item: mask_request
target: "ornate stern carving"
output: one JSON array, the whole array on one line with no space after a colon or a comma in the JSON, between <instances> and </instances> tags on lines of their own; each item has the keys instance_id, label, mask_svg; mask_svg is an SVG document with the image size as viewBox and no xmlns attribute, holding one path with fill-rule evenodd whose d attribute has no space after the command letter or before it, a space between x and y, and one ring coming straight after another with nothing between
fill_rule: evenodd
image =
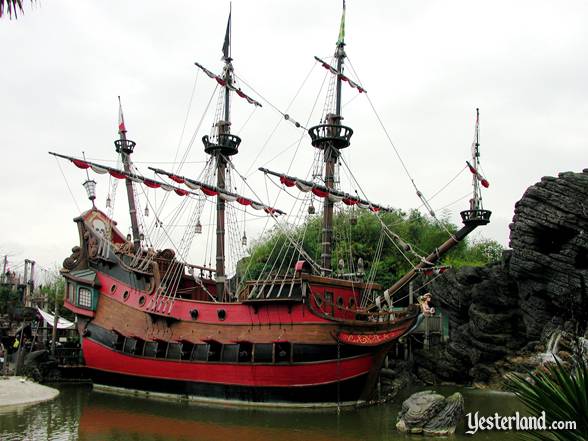
<instances>
[{"instance_id":1,"label":"ornate stern carving","mask_svg":"<svg viewBox=\"0 0 588 441\"><path fill-rule=\"evenodd\" d=\"M72 254L63 261L63 268L69 271L71 271L75 269L79 264L81 259L81 248L78 246L74 246L72 249Z\"/></svg>"}]
</instances>

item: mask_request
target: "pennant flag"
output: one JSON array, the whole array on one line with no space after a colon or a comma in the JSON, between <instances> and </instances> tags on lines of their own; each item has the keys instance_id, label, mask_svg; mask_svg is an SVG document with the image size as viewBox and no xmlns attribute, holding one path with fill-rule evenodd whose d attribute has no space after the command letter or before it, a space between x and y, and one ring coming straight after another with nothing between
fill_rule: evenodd
<instances>
[{"instance_id":1,"label":"pennant flag","mask_svg":"<svg viewBox=\"0 0 588 441\"><path fill-rule=\"evenodd\" d=\"M343 9L340 26L339 34L337 44L341 44L344 43L345 29L345 8L346 10L345 0L343 0Z\"/></svg>"},{"instance_id":2,"label":"pennant flag","mask_svg":"<svg viewBox=\"0 0 588 441\"><path fill-rule=\"evenodd\" d=\"M489 181L488 181L479 173L477 169L472 166L469 162L470 161L466 161L467 164L470 171L476 178L481 184L483 187L488 188L489 186Z\"/></svg>"},{"instance_id":3,"label":"pennant flag","mask_svg":"<svg viewBox=\"0 0 588 441\"><path fill-rule=\"evenodd\" d=\"M127 131L125 126L123 113L121 101L120 96L118 97L119 103L119 111L118 130L119 134L121 135Z\"/></svg>"},{"instance_id":4,"label":"pennant flag","mask_svg":"<svg viewBox=\"0 0 588 441\"><path fill-rule=\"evenodd\" d=\"M228 19L225 37L222 49L223 55L223 59L226 60L230 58L230 41L231 19L231 11L230 11Z\"/></svg>"}]
</instances>

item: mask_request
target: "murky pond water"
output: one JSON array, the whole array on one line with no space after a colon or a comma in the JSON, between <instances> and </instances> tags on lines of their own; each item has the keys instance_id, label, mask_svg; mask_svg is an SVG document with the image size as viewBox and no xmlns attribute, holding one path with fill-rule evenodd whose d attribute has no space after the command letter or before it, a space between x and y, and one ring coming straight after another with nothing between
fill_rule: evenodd
<instances>
[{"instance_id":1,"label":"murky pond water","mask_svg":"<svg viewBox=\"0 0 588 441\"><path fill-rule=\"evenodd\" d=\"M28 440L41 441L81 440L86 441L246 441L256 440L299 441L309 440L318 441L377 441L406 440L405 436L395 431L396 418L401 401L363 409L342 411L339 415L333 411L258 410L254 409L210 407L114 395L93 391L89 387L75 386L63 386L59 397L52 401L18 409L0 411L0 441ZM481 415L493 415L496 411L501 415L511 415L522 408L514 397L506 394L471 390L463 390L467 412L479 411ZM479 440L504 441L518 439L516 432L478 432L473 438ZM464 434L463 423L453 439L457 440L472 439ZM447 388L435 388L445 394L455 391ZM409 439L430 439L415 435Z\"/></svg>"}]
</instances>

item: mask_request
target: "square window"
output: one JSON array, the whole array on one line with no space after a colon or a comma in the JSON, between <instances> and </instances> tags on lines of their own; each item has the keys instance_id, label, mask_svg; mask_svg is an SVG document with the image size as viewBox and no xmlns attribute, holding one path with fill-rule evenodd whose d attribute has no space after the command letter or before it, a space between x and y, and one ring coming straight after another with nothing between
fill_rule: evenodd
<instances>
[{"instance_id":1,"label":"square window","mask_svg":"<svg viewBox=\"0 0 588 441\"><path fill-rule=\"evenodd\" d=\"M92 308L92 292L90 289L86 288L79 288L78 295L78 305L85 308Z\"/></svg>"}]
</instances>

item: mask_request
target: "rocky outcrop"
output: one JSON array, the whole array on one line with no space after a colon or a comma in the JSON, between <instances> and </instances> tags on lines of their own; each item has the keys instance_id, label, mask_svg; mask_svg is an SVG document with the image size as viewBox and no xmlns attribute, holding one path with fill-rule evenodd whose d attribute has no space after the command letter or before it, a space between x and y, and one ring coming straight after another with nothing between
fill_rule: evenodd
<instances>
[{"instance_id":1,"label":"rocky outcrop","mask_svg":"<svg viewBox=\"0 0 588 441\"><path fill-rule=\"evenodd\" d=\"M523 197L515 206L515 213L511 227L510 245L512 249L512 256L509 268L510 273L517 282L519 302L528 338L535 339L539 337L545 323L554 316L573 317L580 321L586 322L588 311L586 307L588 299L586 284L588 280L588 169L581 173L561 172L558 178L546 177L526 191Z\"/></svg>"},{"instance_id":2,"label":"rocky outcrop","mask_svg":"<svg viewBox=\"0 0 588 441\"><path fill-rule=\"evenodd\" d=\"M567 328L581 334L585 332L588 317L588 168L581 173L562 172L558 178L546 177L526 191L521 200L516 204L510 237L511 250L505 251L501 261L485 267L465 268L449 272L435 280L431 290L435 301L449 318L450 336L447 346L436 351L416 351L415 364L418 369L434 372L438 379L462 382L488 382L500 376L504 370L516 370L520 355L539 349L557 329Z\"/></svg>"},{"instance_id":3,"label":"rocky outcrop","mask_svg":"<svg viewBox=\"0 0 588 441\"><path fill-rule=\"evenodd\" d=\"M458 423L464 414L464 403L463 396L459 393L455 393L447 398L433 391L422 391L412 395L403 402L396 426L397 430L402 432L440 436L453 434Z\"/></svg>"}]
</instances>

